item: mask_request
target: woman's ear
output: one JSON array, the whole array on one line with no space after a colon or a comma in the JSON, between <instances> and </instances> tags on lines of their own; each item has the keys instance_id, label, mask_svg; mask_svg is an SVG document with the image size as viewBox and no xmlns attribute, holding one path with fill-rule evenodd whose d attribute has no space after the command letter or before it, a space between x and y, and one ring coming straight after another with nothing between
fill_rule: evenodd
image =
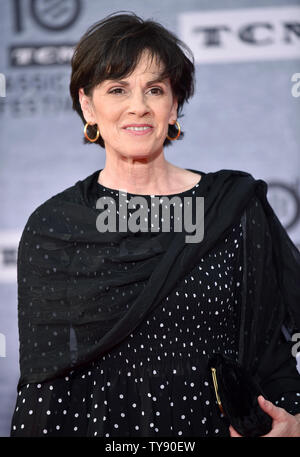
<instances>
[{"instance_id":1,"label":"woman's ear","mask_svg":"<svg viewBox=\"0 0 300 457\"><path fill-rule=\"evenodd\" d=\"M177 120L177 116L178 102L177 98L174 97L173 102L173 103L170 114L169 123L171 124L175 124L176 120Z\"/></svg>"},{"instance_id":2,"label":"woman's ear","mask_svg":"<svg viewBox=\"0 0 300 457\"><path fill-rule=\"evenodd\" d=\"M91 97L85 94L83 88L80 88L78 92L79 100L84 117L86 121L92 124L96 124L92 102Z\"/></svg>"}]
</instances>

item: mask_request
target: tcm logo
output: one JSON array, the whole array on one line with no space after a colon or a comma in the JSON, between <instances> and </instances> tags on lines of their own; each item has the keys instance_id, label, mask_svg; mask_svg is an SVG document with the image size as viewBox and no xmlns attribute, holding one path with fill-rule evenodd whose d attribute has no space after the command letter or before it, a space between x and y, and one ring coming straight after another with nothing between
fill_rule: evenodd
<instances>
[{"instance_id":1,"label":"tcm logo","mask_svg":"<svg viewBox=\"0 0 300 457\"><path fill-rule=\"evenodd\" d=\"M247 61L256 60L299 59L300 55L300 7L285 7L255 8L232 10L220 10L205 12L194 11L179 14L179 25L180 37L191 49L195 57L195 63L211 63Z\"/></svg>"},{"instance_id":2,"label":"tcm logo","mask_svg":"<svg viewBox=\"0 0 300 457\"><path fill-rule=\"evenodd\" d=\"M14 28L16 33L20 33L24 31L26 20L26 16L29 16L35 24L49 32L54 31L52 32L62 31L72 26L79 17L81 10L81 0L26 0L13 0Z\"/></svg>"},{"instance_id":3,"label":"tcm logo","mask_svg":"<svg viewBox=\"0 0 300 457\"><path fill-rule=\"evenodd\" d=\"M25 45L11 46L9 50L9 62L12 67L41 66L60 65L69 64L71 60L74 50L74 44L62 43L51 44L47 43L31 44L30 43Z\"/></svg>"},{"instance_id":4,"label":"tcm logo","mask_svg":"<svg viewBox=\"0 0 300 457\"><path fill-rule=\"evenodd\" d=\"M15 34L21 34L33 26L37 26L49 35L55 33L64 31L69 28L77 21L80 16L82 8L81 0L13 0L13 25ZM14 44L8 48L9 60L11 66L15 67L38 66L61 65L69 65L74 49L75 44L62 41L53 43L47 42L33 43L20 43Z\"/></svg>"}]
</instances>

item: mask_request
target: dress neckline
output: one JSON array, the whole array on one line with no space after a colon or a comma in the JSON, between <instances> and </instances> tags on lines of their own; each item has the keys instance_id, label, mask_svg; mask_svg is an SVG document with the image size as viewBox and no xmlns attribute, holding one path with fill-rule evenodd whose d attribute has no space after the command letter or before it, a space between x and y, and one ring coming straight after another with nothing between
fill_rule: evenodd
<instances>
[{"instance_id":1,"label":"dress neckline","mask_svg":"<svg viewBox=\"0 0 300 457\"><path fill-rule=\"evenodd\" d=\"M202 186L203 182L205 179L206 173L205 173L201 171L190 169L185 169L200 175L201 177L197 183L194 186L187 190L179 193L167 194L134 194L121 189L116 189L110 188L99 183L98 180L99 173L103 170L101 169L96 172L96 185L97 189L102 191L103 192L108 191L112 194L118 195L120 191L122 195L134 196L138 196L147 198L156 197L166 197L179 196L183 196L186 194L194 193L193 191Z\"/></svg>"}]
</instances>

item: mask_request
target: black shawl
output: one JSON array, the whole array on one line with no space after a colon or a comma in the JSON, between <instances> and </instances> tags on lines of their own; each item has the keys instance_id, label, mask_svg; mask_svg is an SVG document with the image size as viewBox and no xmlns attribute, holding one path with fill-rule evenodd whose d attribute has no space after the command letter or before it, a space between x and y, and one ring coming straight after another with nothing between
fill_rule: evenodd
<instances>
[{"instance_id":1,"label":"black shawl","mask_svg":"<svg viewBox=\"0 0 300 457\"><path fill-rule=\"evenodd\" d=\"M204 239L198 243L185 243L185 232L148 234L119 232L100 233L96 228L96 221L99 211L95 206L98 188L97 178L101 169L52 197L38 207L30 216L23 231L18 250L18 309L20 348L20 375L18 389L25 384L45 381L62 376L89 363L123 341L171 291L176 285L218 241L222 240L232 225L242 219L244 272L242 288L242 304L239 317L239 359L261 382L271 399L287 391L300 391L300 377L296 369L296 359L291 354L292 342L284 338L283 327L293 334L300 331L300 254L279 221L267 199L267 184L262 180L256 180L248 173L236 170L224 170L208 173L192 170L203 175L195 195L204 197ZM129 297L126 291L135 282L137 291Z\"/></svg>"}]
</instances>

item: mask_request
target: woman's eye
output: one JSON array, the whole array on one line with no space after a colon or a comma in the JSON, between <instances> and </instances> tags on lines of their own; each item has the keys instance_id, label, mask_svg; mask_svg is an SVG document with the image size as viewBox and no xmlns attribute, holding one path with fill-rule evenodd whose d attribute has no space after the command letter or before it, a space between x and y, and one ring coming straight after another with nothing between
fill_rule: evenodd
<instances>
[{"instance_id":1,"label":"woman's eye","mask_svg":"<svg viewBox=\"0 0 300 457\"><path fill-rule=\"evenodd\" d=\"M163 90L161 88L157 87L153 88L151 88L150 91L156 95L157 93L158 95L163 93Z\"/></svg>"},{"instance_id":2,"label":"woman's eye","mask_svg":"<svg viewBox=\"0 0 300 457\"><path fill-rule=\"evenodd\" d=\"M155 88L151 88L150 91L153 95L159 95L163 93L163 91L162 89L158 87L153 87ZM124 93L124 89L122 88L114 88L109 91L110 94L122 94Z\"/></svg>"},{"instance_id":3,"label":"woman's eye","mask_svg":"<svg viewBox=\"0 0 300 457\"><path fill-rule=\"evenodd\" d=\"M123 92L120 92L124 90L121 88L114 88L116 89L112 89L112 90L108 92L113 94L116 93L114 94L119 94Z\"/></svg>"}]
</instances>

